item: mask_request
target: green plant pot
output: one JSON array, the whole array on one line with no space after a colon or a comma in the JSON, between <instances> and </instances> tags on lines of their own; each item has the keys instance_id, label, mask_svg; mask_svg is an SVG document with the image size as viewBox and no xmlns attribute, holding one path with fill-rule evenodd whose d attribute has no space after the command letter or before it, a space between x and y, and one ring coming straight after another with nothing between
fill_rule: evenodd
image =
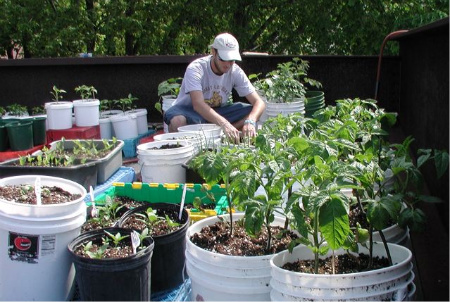
<instances>
[{"instance_id":1,"label":"green plant pot","mask_svg":"<svg viewBox=\"0 0 450 302\"><path fill-rule=\"evenodd\" d=\"M7 132L6 125L5 127L6 123L4 120L0 120L0 152L5 151L9 148L9 144Z\"/></svg>"},{"instance_id":2,"label":"green plant pot","mask_svg":"<svg viewBox=\"0 0 450 302\"><path fill-rule=\"evenodd\" d=\"M9 139L10 149L13 151L18 151L30 149L33 147L33 134L32 121L15 121L6 124Z\"/></svg>"},{"instance_id":3,"label":"green plant pot","mask_svg":"<svg viewBox=\"0 0 450 302\"><path fill-rule=\"evenodd\" d=\"M32 121L33 137L33 142L34 146L42 145L46 143L46 117L44 116L35 116L37 117L33 117Z\"/></svg>"}]
</instances>

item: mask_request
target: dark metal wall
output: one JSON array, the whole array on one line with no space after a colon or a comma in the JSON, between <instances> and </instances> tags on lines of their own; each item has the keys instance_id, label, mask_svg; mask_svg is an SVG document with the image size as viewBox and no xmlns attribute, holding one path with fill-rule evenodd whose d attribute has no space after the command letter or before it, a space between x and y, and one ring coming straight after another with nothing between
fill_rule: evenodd
<instances>
[{"instance_id":1,"label":"dark metal wall","mask_svg":"<svg viewBox=\"0 0 450 302\"><path fill-rule=\"evenodd\" d=\"M399 37L401 64L401 86L399 117L405 135L412 135L416 140L413 145L414 149L423 148L444 149L449 150L449 18L412 31ZM424 167L423 171L430 191L442 199L443 203L437 205L448 232L449 218L449 183L448 172L440 179L436 179L435 167L431 164Z\"/></svg>"},{"instance_id":2,"label":"dark metal wall","mask_svg":"<svg viewBox=\"0 0 450 302\"><path fill-rule=\"evenodd\" d=\"M66 58L46 59L0 60L0 106L5 106L12 103L18 103L32 108L51 100L50 92L53 85L68 92L65 96L66 101L78 98L74 91L75 86L84 84L96 87L99 99L117 99L126 97L130 93L140 99L135 103L140 107L147 107L150 122L162 122L161 116L154 108L154 104L158 101L157 90L158 83L168 78L182 76L188 64L197 57L194 56L142 56L138 57ZM309 76L322 82L326 100L328 104L339 98L373 98L375 90L377 57L311 56L302 58L308 60L310 65ZM381 105L394 112L399 101L399 75L400 67L398 57L383 58L382 78L384 82L380 94ZM287 61L293 58L288 56L243 56L243 61L239 63L248 74L255 73L260 73L264 74L275 68L278 63Z\"/></svg>"}]
</instances>

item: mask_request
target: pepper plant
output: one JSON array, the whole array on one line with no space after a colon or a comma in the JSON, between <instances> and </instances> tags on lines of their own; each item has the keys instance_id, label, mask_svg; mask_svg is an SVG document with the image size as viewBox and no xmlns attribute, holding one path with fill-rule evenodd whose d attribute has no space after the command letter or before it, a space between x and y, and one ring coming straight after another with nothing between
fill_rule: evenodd
<instances>
[{"instance_id":1,"label":"pepper plant","mask_svg":"<svg viewBox=\"0 0 450 302\"><path fill-rule=\"evenodd\" d=\"M295 101L296 98L304 98L308 87L304 85L313 86L319 88L323 85L316 80L307 77L307 71L309 68L309 62L295 57L292 61L277 64L277 68L267 73L264 79L259 79L259 75L253 74L248 77L252 79L256 79L253 84L257 90L263 93L269 102L278 103L289 103Z\"/></svg>"},{"instance_id":2,"label":"pepper plant","mask_svg":"<svg viewBox=\"0 0 450 302\"><path fill-rule=\"evenodd\" d=\"M59 103L59 99L60 101L63 97L63 93L64 95L66 92L65 90L57 88L57 87L55 84L52 88L52 91L50 91L51 95L52 95L53 99L54 102Z\"/></svg>"},{"instance_id":3,"label":"pepper plant","mask_svg":"<svg viewBox=\"0 0 450 302\"><path fill-rule=\"evenodd\" d=\"M81 85L76 87L75 88L75 92L79 93L82 99L85 100L91 99L95 99L95 94L96 96L97 91L94 86Z\"/></svg>"}]
</instances>

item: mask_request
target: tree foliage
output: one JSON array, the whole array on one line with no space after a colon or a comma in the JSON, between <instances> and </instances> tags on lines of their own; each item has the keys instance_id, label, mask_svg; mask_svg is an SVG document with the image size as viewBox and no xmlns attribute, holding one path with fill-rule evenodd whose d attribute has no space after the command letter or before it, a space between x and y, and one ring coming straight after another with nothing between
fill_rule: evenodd
<instances>
[{"instance_id":1,"label":"tree foliage","mask_svg":"<svg viewBox=\"0 0 450 302\"><path fill-rule=\"evenodd\" d=\"M267 52L271 54L290 54L373 55L378 53L384 37L391 32L401 29L411 29L447 17L449 12L449 0L375 0L371 1L357 0L232 0L226 2L215 0L64 0L0 0L0 52L9 51L14 44L22 45L25 57L55 57L74 56L82 52L90 52L102 56L169 54L177 55L206 53L209 45L216 34L227 31L233 33L237 38L243 51ZM386 54L396 53L395 45L387 44Z\"/></svg>"}]
</instances>

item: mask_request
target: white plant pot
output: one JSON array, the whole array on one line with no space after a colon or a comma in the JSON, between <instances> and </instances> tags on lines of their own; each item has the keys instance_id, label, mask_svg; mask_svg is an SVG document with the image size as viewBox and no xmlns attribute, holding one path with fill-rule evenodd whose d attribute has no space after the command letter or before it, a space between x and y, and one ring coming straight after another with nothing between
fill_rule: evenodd
<instances>
[{"instance_id":1,"label":"white plant pot","mask_svg":"<svg viewBox=\"0 0 450 302\"><path fill-rule=\"evenodd\" d=\"M44 205L28 205L0 199L0 300L24 300L28 301L71 300L73 282L75 273L67 249L67 245L80 234L80 229L86 218L86 205L84 201L86 190L80 185L72 181L57 177L38 175L24 175L0 179L0 186L26 184L35 185L36 178L40 177L42 185L57 186L73 194L80 194L80 198L74 201L62 204ZM11 277L12 272L15 276L20 276L20 280Z\"/></svg>"},{"instance_id":2,"label":"white plant pot","mask_svg":"<svg viewBox=\"0 0 450 302\"><path fill-rule=\"evenodd\" d=\"M121 140L130 139L134 138L138 136L137 117L133 114L117 114L119 115L114 115L109 118L112 124L116 138Z\"/></svg>"},{"instance_id":3,"label":"white plant pot","mask_svg":"<svg viewBox=\"0 0 450 302\"><path fill-rule=\"evenodd\" d=\"M72 119L72 115L73 103L66 101L59 101L61 102L50 103L46 103L45 106L47 116L48 126L48 130L61 130L68 129L72 128L73 124Z\"/></svg>"},{"instance_id":4,"label":"white plant pot","mask_svg":"<svg viewBox=\"0 0 450 302\"><path fill-rule=\"evenodd\" d=\"M304 100L302 99L298 99L298 100L293 102L287 103L275 103L268 101L266 104L265 114L267 118L277 117L279 113L280 114L284 116L288 116L289 114L296 113L300 113L304 114L305 113L305 109Z\"/></svg>"},{"instance_id":5,"label":"white plant pot","mask_svg":"<svg viewBox=\"0 0 450 302\"><path fill-rule=\"evenodd\" d=\"M315 259L311 249L303 245L296 247L292 253L285 251L279 253L271 259L272 290L271 295L272 301L323 301L338 300L342 301L353 300L369 300L373 301L386 300L403 300L412 289L411 284L414 280L412 254L410 250L402 246L394 244L388 244L394 265L385 268L357 273L328 275L329 274L319 274L299 273L280 268L286 263L300 260ZM373 255L381 257L387 256L382 242L375 242L374 246ZM368 250L360 245L358 252L368 254ZM347 253L343 249L335 251L335 255ZM327 255L320 258L325 258L331 256L331 250Z\"/></svg>"},{"instance_id":6,"label":"white plant pot","mask_svg":"<svg viewBox=\"0 0 450 302\"><path fill-rule=\"evenodd\" d=\"M164 95L166 96L162 96L162 110L163 114L171 107L176 100L176 96L168 95ZM163 124L164 133L169 133L168 126L164 121Z\"/></svg>"},{"instance_id":7,"label":"white plant pot","mask_svg":"<svg viewBox=\"0 0 450 302\"><path fill-rule=\"evenodd\" d=\"M194 131L197 132L204 137L206 144L205 148L216 148L220 146L222 131L221 127L215 124L189 124L191 125L187 125L179 127L178 130L180 132L190 132Z\"/></svg>"},{"instance_id":8,"label":"white plant pot","mask_svg":"<svg viewBox=\"0 0 450 302\"><path fill-rule=\"evenodd\" d=\"M110 123L109 127L107 125L103 126L105 127L104 133L105 131L105 136L108 136L109 134L109 128L110 128L111 133L109 138L115 137L114 127L112 126L111 119L109 119L112 116L120 114L123 114L123 112L124 111L116 109L118 110L109 110L101 111L100 114L100 118L99 122L101 125L102 121L100 120L108 118L109 123ZM107 121L104 121L102 122L106 124L106 122Z\"/></svg>"},{"instance_id":9,"label":"white plant pot","mask_svg":"<svg viewBox=\"0 0 450 302\"><path fill-rule=\"evenodd\" d=\"M232 256L220 254L205 250L197 246L191 242L190 237L194 234L199 232L204 227L219 221L219 217L209 217L201 220L190 226L186 234L186 269L191 281L191 295L190 300L197 301L269 301L271 289L269 285L271 277L270 260L274 255L255 256ZM275 217L275 221L273 225L283 226L285 219L280 217ZM233 218L234 222L243 217L244 213L234 213ZM228 219L229 215L222 215L223 219Z\"/></svg>"},{"instance_id":10,"label":"white plant pot","mask_svg":"<svg viewBox=\"0 0 450 302\"><path fill-rule=\"evenodd\" d=\"M138 135L147 133L148 131L148 125L147 114L147 110L143 108L139 108L141 109L136 109L130 110L125 112L125 114L131 114L135 115L137 119L137 123Z\"/></svg>"},{"instance_id":11,"label":"white plant pot","mask_svg":"<svg viewBox=\"0 0 450 302\"><path fill-rule=\"evenodd\" d=\"M112 132L113 134L113 129L111 121L109 117L104 117L99 119L100 133L101 138L104 139L110 139L113 137Z\"/></svg>"},{"instance_id":12,"label":"white plant pot","mask_svg":"<svg viewBox=\"0 0 450 302\"><path fill-rule=\"evenodd\" d=\"M186 183L186 170L183 166L187 161L191 159L194 153L194 147L191 143L184 141L164 140L166 141L155 141L143 144L137 145L137 152L138 162L141 166L141 172L142 182L147 183ZM165 145L178 145L181 147L175 148L160 149Z\"/></svg>"},{"instance_id":13,"label":"white plant pot","mask_svg":"<svg viewBox=\"0 0 450 302\"><path fill-rule=\"evenodd\" d=\"M205 137L200 134L199 132L193 131L190 132L188 131L184 132L177 132L160 134L153 136L154 141L171 140L181 140L186 141L190 143L194 146L194 154L196 154L200 151L206 147L206 142Z\"/></svg>"},{"instance_id":14,"label":"white plant pot","mask_svg":"<svg viewBox=\"0 0 450 302\"><path fill-rule=\"evenodd\" d=\"M100 101L97 99L83 99L79 100L75 100L73 101L75 121L76 126L81 127L86 127L95 126L99 125L99 116L100 114L99 109Z\"/></svg>"}]
</instances>

